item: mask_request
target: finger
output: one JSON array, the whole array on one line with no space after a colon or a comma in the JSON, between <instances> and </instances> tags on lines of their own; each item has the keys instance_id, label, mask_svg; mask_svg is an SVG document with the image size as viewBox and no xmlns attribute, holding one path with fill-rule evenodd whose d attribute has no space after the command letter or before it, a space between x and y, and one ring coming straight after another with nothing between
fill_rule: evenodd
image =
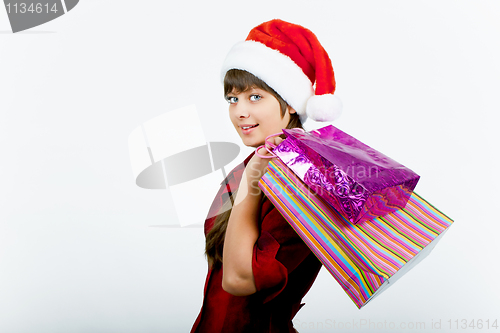
<instances>
[{"instance_id":1,"label":"finger","mask_svg":"<svg viewBox=\"0 0 500 333\"><path fill-rule=\"evenodd\" d=\"M265 147L263 147L259 149L258 152L261 155L265 156L269 156L271 155Z\"/></svg>"},{"instance_id":2,"label":"finger","mask_svg":"<svg viewBox=\"0 0 500 333\"><path fill-rule=\"evenodd\" d=\"M283 140L281 137L275 137L274 140L275 145L276 145L280 144Z\"/></svg>"},{"instance_id":3,"label":"finger","mask_svg":"<svg viewBox=\"0 0 500 333\"><path fill-rule=\"evenodd\" d=\"M258 153L261 155L265 155L263 156L267 155L267 149L266 151L265 147L260 147L262 148L258 149Z\"/></svg>"}]
</instances>

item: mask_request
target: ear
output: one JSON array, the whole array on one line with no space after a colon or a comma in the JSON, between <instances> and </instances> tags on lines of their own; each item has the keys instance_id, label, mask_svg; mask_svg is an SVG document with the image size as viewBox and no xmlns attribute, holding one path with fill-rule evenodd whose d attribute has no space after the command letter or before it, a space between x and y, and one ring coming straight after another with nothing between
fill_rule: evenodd
<instances>
[{"instance_id":1,"label":"ear","mask_svg":"<svg viewBox=\"0 0 500 333\"><path fill-rule=\"evenodd\" d=\"M287 109L288 113L292 114L296 113L296 110L291 107L292 106L287 106Z\"/></svg>"}]
</instances>

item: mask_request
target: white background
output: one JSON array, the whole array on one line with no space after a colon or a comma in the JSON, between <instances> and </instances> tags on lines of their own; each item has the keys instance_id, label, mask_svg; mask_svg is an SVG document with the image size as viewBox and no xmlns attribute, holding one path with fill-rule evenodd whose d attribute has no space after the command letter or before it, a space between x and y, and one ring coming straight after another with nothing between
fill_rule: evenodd
<instances>
[{"instance_id":1,"label":"white background","mask_svg":"<svg viewBox=\"0 0 500 333\"><path fill-rule=\"evenodd\" d=\"M406 165L422 176L416 191L456 221L427 259L360 311L327 272L323 269L294 321L300 332L324 332L329 325L359 325L347 331L385 332L381 325L406 325L408 331L447 331L451 321L453 328L481 318L486 332L486 320L500 319L498 276L498 187L498 135L500 76L500 6L498 1L280 1L224 2L108 1L82 0L73 10L58 19L22 33L12 35L4 7L0 7L0 275L0 332L187 332L200 310L206 269L203 228L153 227L178 223L169 191L137 188L131 170L127 144L128 134L143 122L173 109L196 103L207 141L227 141L242 144L228 120L218 70L230 46L245 38L252 26L276 17L305 26L314 31L332 58L345 113L334 125ZM235 163L252 151L245 147ZM408 329L425 322L425 329ZM441 320L441 330L430 327Z\"/></svg>"}]
</instances>

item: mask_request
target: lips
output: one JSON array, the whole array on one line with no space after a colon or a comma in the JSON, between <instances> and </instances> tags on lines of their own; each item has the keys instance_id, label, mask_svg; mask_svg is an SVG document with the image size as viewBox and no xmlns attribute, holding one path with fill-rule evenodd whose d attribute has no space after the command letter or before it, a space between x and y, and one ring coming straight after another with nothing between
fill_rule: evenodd
<instances>
[{"instance_id":1,"label":"lips","mask_svg":"<svg viewBox=\"0 0 500 333\"><path fill-rule=\"evenodd\" d=\"M253 125L240 125L240 127L244 130L245 130L256 127L259 125L257 124Z\"/></svg>"},{"instance_id":2,"label":"lips","mask_svg":"<svg viewBox=\"0 0 500 333\"><path fill-rule=\"evenodd\" d=\"M248 134L253 131L257 126L258 128L258 124L253 125L247 124L249 125L240 125L240 127L242 131L243 134Z\"/></svg>"}]
</instances>

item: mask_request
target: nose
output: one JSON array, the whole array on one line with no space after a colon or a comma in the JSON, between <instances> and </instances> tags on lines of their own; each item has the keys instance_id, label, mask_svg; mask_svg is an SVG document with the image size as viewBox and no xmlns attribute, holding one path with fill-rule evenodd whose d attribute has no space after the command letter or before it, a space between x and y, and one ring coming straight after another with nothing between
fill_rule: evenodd
<instances>
[{"instance_id":1,"label":"nose","mask_svg":"<svg viewBox=\"0 0 500 333\"><path fill-rule=\"evenodd\" d=\"M245 102L243 103L239 102L234 106L235 110L235 114L237 118L242 119L248 118L250 115L249 109Z\"/></svg>"}]
</instances>

